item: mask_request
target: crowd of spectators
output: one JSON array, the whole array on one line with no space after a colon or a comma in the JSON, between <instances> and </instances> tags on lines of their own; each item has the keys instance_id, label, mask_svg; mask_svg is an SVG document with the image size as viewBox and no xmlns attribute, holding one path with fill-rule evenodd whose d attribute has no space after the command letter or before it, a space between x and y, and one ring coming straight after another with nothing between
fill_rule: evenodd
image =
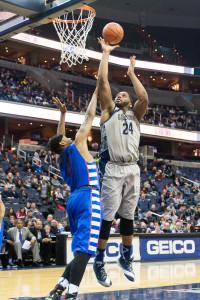
<instances>
[{"instance_id":1,"label":"crowd of spectators","mask_svg":"<svg viewBox=\"0 0 200 300\"><path fill-rule=\"evenodd\" d=\"M55 107L52 101L52 96L57 95L66 104L68 111L81 112L85 112L86 110L92 94L92 88L86 87L83 85L70 82L66 82L66 88L64 92L58 92L52 91L51 93L43 89L40 84L35 81L29 76L27 76L24 72L0 68L0 99L15 102L48 107ZM148 112L145 116L143 122L161 127L179 128L189 130L200 130L200 121L199 114L195 113L189 113L184 107L178 107L159 105L154 105L149 108ZM100 114L100 109L97 107L97 114Z\"/></svg>"},{"instance_id":2,"label":"crowd of spectators","mask_svg":"<svg viewBox=\"0 0 200 300\"><path fill-rule=\"evenodd\" d=\"M144 122L147 123L159 126L160 127L167 127L180 129L193 130L200 130L200 120L199 116L197 112L187 112L187 110L183 107L168 106L158 105L152 105L149 109L147 114L144 117Z\"/></svg>"},{"instance_id":3,"label":"crowd of spectators","mask_svg":"<svg viewBox=\"0 0 200 300\"><path fill-rule=\"evenodd\" d=\"M0 154L0 189L2 199L6 206L6 211L4 229L4 240L2 265L6 267L8 264L13 267L14 260L20 268L24 266L22 256L26 249L23 249L26 239L30 242L30 251L32 251L33 261L33 265L40 266L41 262L46 265L55 263L56 252L56 235L64 231L69 231L68 219L66 218L65 207L65 200L68 196L70 191L67 185L63 183L55 173L50 178L48 173L49 159L52 165L56 166L56 157L48 151L42 150L34 153L33 157L29 157L26 162L14 153L3 151ZM39 157L38 163L34 158ZM21 240L19 230L22 235Z\"/></svg>"},{"instance_id":4,"label":"crowd of spectators","mask_svg":"<svg viewBox=\"0 0 200 300\"><path fill-rule=\"evenodd\" d=\"M12 152L4 151L0 152L0 187L2 199L6 206L4 243L3 254L1 254L2 264L4 268L12 267L15 262L20 267L24 267L23 258L27 251L24 241L28 241L28 248L32 255L33 264L36 266L43 264L47 265L55 263L56 251L56 236L64 231L70 230L65 210L65 202L70 192L69 188L56 173L49 176L48 170L49 162L55 167L57 166L56 157L50 152L45 150L41 150L36 152L25 161ZM200 173L198 169L193 169L193 178L197 184L185 182L181 177L183 169L168 165L163 161L158 161L154 160L149 162L147 167L142 168L141 177L141 193L135 217L134 231L140 233L184 233L200 231ZM118 233L120 220L116 215L112 228L112 233ZM38 158L39 164L36 164L33 157ZM184 168L184 175L187 170L185 170L190 168Z\"/></svg>"},{"instance_id":5,"label":"crowd of spectators","mask_svg":"<svg viewBox=\"0 0 200 300\"><path fill-rule=\"evenodd\" d=\"M138 205L136 216L135 230L144 233L188 233L198 231L200 230L200 174L199 169L193 169L193 174L196 174L194 183L184 180L181 175L183 174L182 169L167 165L164 161L153 161L142 171L142 184L141 193Z\"/></svg>"},{"instance_id":6,"label":"crowd of spectators","mask_svg":"<svg viewBox=\"0 0 200 300\"><path fill-rule=\"evenodd\" d=\"M79 84L77 89L76 83L67 82L65 91L63 92L53 90L50 92L43 89L40 83L37 82L25 73L21 71L0 68L0 100L13 101L19 103L23 103L40 106L51 107L55 107L55 106L52 100L52 96L57 96L66 104L68 111L81 112L85 112L89 103L92 91L92 87L91 89L80 84Z\"/></svg>"}]
</instances>

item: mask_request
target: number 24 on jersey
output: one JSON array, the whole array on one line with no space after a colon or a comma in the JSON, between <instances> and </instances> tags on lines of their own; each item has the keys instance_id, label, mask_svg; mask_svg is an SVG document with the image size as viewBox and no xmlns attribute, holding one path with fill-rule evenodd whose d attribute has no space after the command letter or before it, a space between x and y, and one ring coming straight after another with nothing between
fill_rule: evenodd
<instances>
[{"instance_id":1,"label":"number 24 on jersey","mask_svg":"<svg viewBox=\"0 0 200 300\"><path fill-rule=\"evenodd\" d=\"M124 122L123 123L123 133L124 135L133 134L133 126L132 122L126 122L128 121Z\"/></svg>"}]
</instances>

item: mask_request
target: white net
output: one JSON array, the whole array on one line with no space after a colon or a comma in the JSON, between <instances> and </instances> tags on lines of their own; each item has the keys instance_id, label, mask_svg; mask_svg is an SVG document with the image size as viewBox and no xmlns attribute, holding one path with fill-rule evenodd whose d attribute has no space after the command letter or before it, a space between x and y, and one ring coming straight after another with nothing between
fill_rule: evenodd
<instances>
[{"instance_id":1,"label":"white net","mask_svg":"<svg viewBox=\"0 0 200 300\"><path fill-rule=\"evenodd\" d=\"M83 6L79 9L80 11L78 16L73 11L69 12L62 16L52 21L59 37L61 44L61 57L60 64L67 63L69 67L78 63L81 64L83 63L83 60L88 60L86 53L86 42L88 34L92 27L95 16L96 15L95 10L87 6Z\"/></svg>"}]
</instances>

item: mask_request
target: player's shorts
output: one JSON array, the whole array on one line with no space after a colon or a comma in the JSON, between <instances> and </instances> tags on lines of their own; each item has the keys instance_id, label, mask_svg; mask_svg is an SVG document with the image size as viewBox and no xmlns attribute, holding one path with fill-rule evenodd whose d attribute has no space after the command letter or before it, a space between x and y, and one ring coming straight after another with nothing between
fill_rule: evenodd
<instances>
[{"instance_id":1,"label":"player's shorts","mask_svg":"<svg viewBox=\"0 0 200 300\"><path fill-rule=\"evenodd\" d=\"M93 189L88 187L78 189L71 193L67 201L67 211L69 219L70 227L71 232L73 236L72 243L72 252L74 253L78 251L90 254L94 256L96 252L99 235L101 223L101 213L100 194L99 190Z\"/></svg>"},{"instance_id":2,"label":"player's shorts","mask_svg":"<svg viewBox=\"0 0 200 300\"><path fill-rule=\"evenodd\" d=\"M140 191L140 169L137 163L123 164L124 163L118 164L119 163L107 162L104 175L101 190L101 199L103 211L103 219L107 221L112 221L117 213L122 217L133 221L136 207L138 202Z\"/></svg>"}]
</instances>

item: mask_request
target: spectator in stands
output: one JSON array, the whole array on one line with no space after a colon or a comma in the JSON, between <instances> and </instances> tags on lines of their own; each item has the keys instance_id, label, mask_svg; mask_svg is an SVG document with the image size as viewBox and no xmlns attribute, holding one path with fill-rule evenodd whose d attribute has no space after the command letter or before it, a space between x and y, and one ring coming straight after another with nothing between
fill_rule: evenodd
<instances>
[{"instance_id":1,"label":"spectator in stands","mask_svg":"<svg viewBox=\"0 0 200 300\"><path fill-rule=\"evenodd\" d=\"M51 234L55 236L55 238L58 233L59 235L58 223L54 218L51 222Z\"/></svg>"},{"instance_id":2,"label":"spectator in stands","mask_svg":"<svg viewBox=\"0 0 200 300\"><path fill-rule=\"evenodd\" d=\"M25 222L28 222L30 219L32 222L33 216L33 212L30 208L28 211L27 209L25 220Z\"/></svg>"},{"instance_id":3,"label":"spectator in stands","mask_svg":"<svg viewBox=\"0 0 200 300\"><path fill-rule=\"evenodd\" d=\"M186 230L183 225L183 222L181 220L177 220L176 224L175 222L175 227L173 231L173 233L182 233L186 232Z\"/></svg>"},{"instance_id":4,"label":"spectator in stands","mask_svg":"<svg viewBox=\"0 0 200 300\"><path fill-rule=\"evenodd\" d=\"M19 195L17 191L16 190L16 186L12 186L11 191L11 197L12 197L16 199L20 198L19 197Z\"/></svg>"},{"instance_id":5,"label":"spectator in stands","mask_svg":"<svg viewBox=\"0 0 200 300\"><path fill-rule=\"evenodd\" d=\"M154 229L150 232L152 233L159 234L164 233L161 229L161 224L159 222L155 222L154 225Z\"/></svg>"},{"instance_id":6,"label":"spectator in stands","mask_svg":"<svg viewBox=\"0 0 200 300\"><path fill-rule=\"evenodd\" d=\"M46 235L47 239L48 237L48 243L50 240L50 244L48 244L49 250L48 257L52 258L53 260L54 261L55 261L56 253L56 242L53 235L53 238L51 232L51 228L47 223L44 227L44 228Z\"/></svg>"},{"instance_id":7,"label":"spectator in stands","mask_svg":"<svg viewBox=\"0 0 200 300\"><path fill-rule=\"evenodd\" d=\"M45 265L49 265L52 252L52 246L51 242L52 240L50 236L49 234L48 236L43 226L42 221L40 220L36 220L36 221L33 228L30 229L30 230L35 237L39 245L40 251L40 255Z\"/></svg>"},{"instance_id":8,"label":"spectator in stands","mask_svg":"<svg viewBox=\"0 0 200 300\"><path fill-rule=\"evenodd\" d=\"M15 227L16 219L17 218L13 215L12 215L7 218L6 216L5 221L4 230L6 231L10 228L11 228Z\"/></svg>"},{"instance_id":9,"label":"spectator in stands","mask_svg":"<svg viewBox=\"0 0 200 300\"><path fill-rule=\"evenodd\" d=\"M47 204L48 202L48 198L50 195L51 187L47 182L45 179L43 179L38 189L39 193L40 191L40 196L42 200L43 204Z\"/></svg>"},{"instance_id":10,"label":"spectator in stands","mask_svg":"<svg viewBox=\"0 0 200 300\"><path fill-rule=\"evenodd\" d=\"M39 264L41 260L39 253L39 248L36 239L30 231L29 229L23 226L24 224L23 222L20 218L16 223L16 227L14 227L8 230L8 240L10 244L14 246L15 252L17 256L18 264L21 268L22 267L24 266L22 258L23 246L25 241L30 241L30 245L33 255L33 262L34 266L39 266Z\"/></svg>"},{"instance_id":11,"label":"spectator in stands","mask_svg":"<svg viewBox=\"0 0 200 300\"><path fill-rule=\"evenodd\" d=\"M147 197L147 195L143 192L142 192L139 199L138 204L138 206L139 218L143 218L145 214L149 209L149 203Z\"/></svg>"},{"instance_id":12,"label":"spectator in stands","mask_svg":"<svg viewBox=\"0 0 200 300\"><path fill-rule=\"evenodd\" d=\"M10 190L8 186L9 185L5 185L3 190L2 193L2 198L6 203L7 198L12 197L11 191Z\"/></svg>"},{"instance_id":13,"label":"spectator in stands","mask_svg":"<svg viewBox=\"0 0 200 300\"><path fill-rule=\"evenodd\" d=\"M18 219L23 219L24 220L26 216L26 211L24 207L20 208L16 213L17 220Z\"/></svg>"},{"instance_id":14,"label":"spectator in stands","mask_svg":"<svg viewBox=\"0 0 200 300\"><path fill-rule=\"evenodd\" d=\"M16 217L16 213L15 213L13 208L12 207L8 209L6 213L5 217L9 219L11 217L9 216L13 216Z\"/></svg>"},{"instance_id":15,"label":"spectator in stands","mask_svg":"<svg viewBox=\"0 0 200 300\"><path fill-rule=\"evenodd\" d=\"M167 223L167 221L162 224L161 229L164 233L172 233L171 226L171 219L169 222L169 219Z\"/></svg>"},{"instance_id":16,"label":"spectator in stands","mask_svg":"<svg viewBox=\"0 0 200 300\"><path fill-rule=\"evenodd\" d=\"M51 214L50 213L47 217L47 219L46 223L50 226L51 226L51 223L53 219L53 215Z\"/></svg>"},{"instance_id":17,"label":"spectator in stands","mask_svg":"<svg viewBox=\"0 0 200 300\"><path fill-rule=\"evenodd\" d=\"M22 203L26 202L28 199L28 194L26 190L25 186L22 185L19 192L19 197Z\"/></svg>"},{"instance_id":18,"label":"spectator in stands","mask_svg":"<svg viewBox=\"0 0 200 300\"><path fill-rule=\"evenodd\" d=\"M60 187L61 183L60 185L60 181L59 181L57 176L55 174L51 180L51 184L55 187Z\"/></svg>"},{"instance_id":19,"label":"spectator in stands","mask_svg":"<svg viewBox=\"0 0 200 300\"><path fill-rule=\"evenodd\" d=\"M6 175L5 170L4 172L3 168L0 168L0 179L3 180L5 179Z\"/></svg>"}]
</instances>

